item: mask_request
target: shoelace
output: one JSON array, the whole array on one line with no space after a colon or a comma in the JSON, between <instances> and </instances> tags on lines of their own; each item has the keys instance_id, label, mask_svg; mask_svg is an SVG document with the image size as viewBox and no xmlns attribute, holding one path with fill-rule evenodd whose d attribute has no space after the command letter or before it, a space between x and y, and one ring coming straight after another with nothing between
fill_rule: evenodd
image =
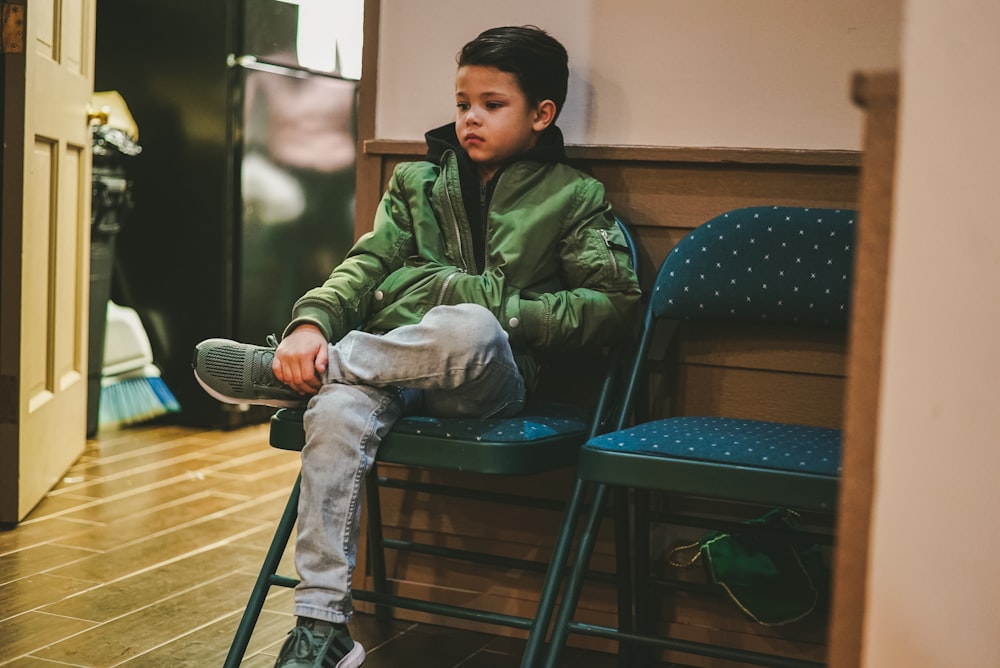
<instances>
[{"instance_id":1,"label":"shoelace","mask_svg":"<svg viewBox=\"0 0 1000 668\"><path fill-rule=\"evenodd\" d=\"M324 637L316 638L310 629L304 626L296 626L289 632L290 638L290 642L295 654L295 658L306 659L313 658L313 653L317 648L323 644Z\"/></svg>"},{"instance_id":2,"label":"shoelace","mask_svg":"<svg viewBox=\"0 0 1000 668\"><path fill-rule=\"evenodd\" d=\"M257 386L279 388L285 387L273 374L272 366L274 355L273 350L258 351L258 353L251 364L250 375L249 377L252 383Z\"/></svg>"},{"instance_id":3,"label":"shoelace","mask_svg":"<svg viewBox=\"0 0 1000 668\"><path fill-rule=\"evenodd\" d=\"M278 346L279 342L273 333L266 336L266 344L272 350L261 352L259 359L259 365L252 370L253 381L258 385L266 387L283 388L288 388L274 376L271 366L274 358L274 351Z\"/></svg>"}]
</instances>

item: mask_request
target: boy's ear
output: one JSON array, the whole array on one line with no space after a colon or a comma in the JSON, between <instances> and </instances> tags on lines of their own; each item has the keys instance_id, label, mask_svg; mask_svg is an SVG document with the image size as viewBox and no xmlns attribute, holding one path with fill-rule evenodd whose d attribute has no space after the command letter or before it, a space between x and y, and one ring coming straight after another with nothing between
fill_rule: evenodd
<instances>
[{"instance_id":1,"label":"boy's ear","mask_svg":"<svg viewBox=\"0 0 1000 668\"><path fill-rule=\"evenodd\" d=\"M533 130L540 133L553 123L556 115L557 107L553 101L548 99L540 102L536 108L533 123Z\"/></svg>"}]
</instances>

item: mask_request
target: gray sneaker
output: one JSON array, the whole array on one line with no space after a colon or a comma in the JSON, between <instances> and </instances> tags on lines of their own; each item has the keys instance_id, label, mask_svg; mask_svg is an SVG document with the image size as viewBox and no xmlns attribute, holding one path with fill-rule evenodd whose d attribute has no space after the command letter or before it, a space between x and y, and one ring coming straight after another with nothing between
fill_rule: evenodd
<instances>
[{"instance_id":1,"label":"gray sneaker","mask_svg":"<svg viewBox=\"0 0 1000 668\"><path fill-rule=\"evenodd\" d=\"M275 377L272 368L275 348L242 343L225 339L208 339L195 346L192 362L195 378L207 393L222 402L234 404L253 404L277 407L292 407L305 405L309 398L284 384Z\"/></svg>"},{"instance_id":2,"label":"gray sneaker","mask_svg":"<svg viewBox=\"0 0 1000 668\"><path fill-rule=\"evenodd\" d=\"M277 668L359 668L364 663L366 655L363 647L352 639L346 625L336 625L323 621L300 617L296 626L289 634L274 665Z\"/></svg>"}]
</instances>

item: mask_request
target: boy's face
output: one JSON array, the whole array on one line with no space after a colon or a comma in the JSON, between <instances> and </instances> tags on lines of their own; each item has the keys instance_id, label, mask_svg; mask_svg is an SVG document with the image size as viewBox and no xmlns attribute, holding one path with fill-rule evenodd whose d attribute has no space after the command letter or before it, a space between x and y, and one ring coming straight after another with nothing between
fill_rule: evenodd
<instances>
[{"instance_id":1,"label":"boy's face","mask_svg":"<svg viewBox=\"0 0 1000 668\"><path fill-rule=\"evenodd\" d=\"M538 136L554 119L555 105L548 99L534 106L529 104L514 75L492 67L469 65L459 68L456 77L456 130L461 145L479 167L481 180L484 184L511 158L530 149L536 144Z\"/></svg>"}]
</instances>

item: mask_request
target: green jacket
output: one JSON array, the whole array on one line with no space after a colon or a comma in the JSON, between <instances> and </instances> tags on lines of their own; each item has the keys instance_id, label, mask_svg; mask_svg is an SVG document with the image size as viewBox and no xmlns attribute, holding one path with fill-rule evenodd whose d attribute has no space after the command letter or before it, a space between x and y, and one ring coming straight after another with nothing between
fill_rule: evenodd
<instances>
[{"instance_id":1,"label":"green jacket","mask_svg":"<svg viewBox=\"0 0 1000 668\"><path fill-rule=\"evenodd\" d=\"M363 235L323 285L307 292L293 306L293 319L284 333L305 322L317 325L332 342L355 328L382 332L419 321L430 308L441 304L477 303L492 311L509 335L514 355L529 387L535 382L536 351L575 349L606 344L624 333L632 322L641 291L601 182L563 163L525 159L512 162L500 174L485 213L485 266L481 274L476 270L470 221L463 200L456 150L443 151L440 163L414 162L397 165L377 211L372 232Z\"/></svg>"}]
</instances>

